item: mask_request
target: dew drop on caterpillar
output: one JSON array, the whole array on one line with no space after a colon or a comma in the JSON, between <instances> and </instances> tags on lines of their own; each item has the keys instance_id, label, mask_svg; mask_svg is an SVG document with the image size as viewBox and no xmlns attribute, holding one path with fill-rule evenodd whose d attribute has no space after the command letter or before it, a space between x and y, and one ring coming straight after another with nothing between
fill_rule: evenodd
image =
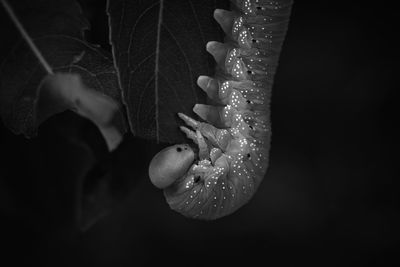
<instances>
[{"instance_id":1,"label":"dew drop on caterpillar","mask_svg":"<svg viewBox=\"0 0 400 267\"><path fill-rule=\"evenodd\" d=\"M267 170L271 134L269 105L273 80L278 63L281 48L286 32L290 14L292 0L267 1L263 0L231 0L231 11L215 10L214 17L226 34L225 43L212 41L207 44L207 51L213 55L218 66L214 77L200 76L197 83L218 106L196 104L192 110L206 122L200 122L180 113L178 115L187 125L179 127L198 147L198 152L195 157L190 147L186 146L186 152L176 148L180 145L165 149L157 154L150 165L149 174L152 182L159 188L163 188L166 199L171 208L188 217L210 220L231 214L250 200L259 186Z\"/></svg>"}]
</instances>

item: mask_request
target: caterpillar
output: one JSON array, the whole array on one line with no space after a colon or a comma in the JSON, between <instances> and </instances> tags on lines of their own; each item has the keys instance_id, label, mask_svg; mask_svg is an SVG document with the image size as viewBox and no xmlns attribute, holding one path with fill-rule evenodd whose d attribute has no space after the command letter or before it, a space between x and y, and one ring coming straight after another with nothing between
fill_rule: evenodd
<instances>
[{"instance_id":1,"label":"caterpillar","mask_svg":"<svg viewBox=\"0 0 400 267\"><path fill-rule=\"evenodd\" d=\"M226 34L225 43L213 41L207 43L206 49L214 58L217 64L215 77L200 76L197 81L198 85L216 105L195 104L193 111L206 122L200 122L181 113L177 114L187 125L179 127L197 146L193 149L186 144L170 146L159 152L152 160L149 167L149 178L156 187L164 189L165 198L172 209L188 217L208 220L212 220L231 214L250 200L259 187L268 167L270 142L271 138L270 103L273 79L278 63L280 52L286 33L293 0L268 1L264 0L231 0L231 11L216 9L213 16Z\"/></svg>"}]
</instances>

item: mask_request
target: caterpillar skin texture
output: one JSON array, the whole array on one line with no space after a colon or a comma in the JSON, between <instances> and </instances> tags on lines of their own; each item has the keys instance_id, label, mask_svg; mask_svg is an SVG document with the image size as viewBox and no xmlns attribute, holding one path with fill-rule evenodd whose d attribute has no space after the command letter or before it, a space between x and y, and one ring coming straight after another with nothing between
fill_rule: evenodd
<instances>
[{"instance_id":1,"label":"caterpillar skin texture","mask_svg":"<svg viewBox=\"0 0 400 267\"><path fill-rule=\"evenodd\" d=\"M159 188L163 188L166 199L171 208L188 217L210 220L231 214L250 200L259 186L267 170L271 134L269 105L274 74L277 66L281 48L286 32L292 4L291 0L272 1L250 0L236 0L232 2L232 11L216 10L213 15L226 34L225 43L212 41L208 43L206 49L215 59L218 65L215 77L199 76L197 83L204 90L215 105L196 104L193 109L196 114L206 122L199 122L181 113L177 114L187 124L180 129L199 147L195 157L191 158L191 150L177 150L175 146L162 151L157 154L150 165L149 174L152 182Z\"/></svg>"}]
</instances>

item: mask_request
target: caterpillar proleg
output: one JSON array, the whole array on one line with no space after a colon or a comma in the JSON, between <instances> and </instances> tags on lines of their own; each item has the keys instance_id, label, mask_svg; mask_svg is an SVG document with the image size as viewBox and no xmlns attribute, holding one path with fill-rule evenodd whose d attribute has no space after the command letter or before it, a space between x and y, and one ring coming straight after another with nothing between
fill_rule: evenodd
<instances>
[{"instance_id":1,"label":"caterpillar proleg","mask_svg":"<svg viewBox=\"0 0 400 267\"><path fill-rule=\"evenodd\" d=\"M159 152L151 163L149 172L152 182L157 186L163 188L166 199L171 208L188 217L210 220L231 214L250 200L259 186L267 170L271 135L270 110L270 102L273 79L278 63L280 52L287 28L292 4L292 0L267 1L263 0L231 0L231 11L215 10L214 17L226 34L225 43L212 41L207 44L207 51L213 55L218 66L214 77L200 76L197 83L217 105L196 104L193 111L206 122L200 122L180 113L179 117L187 124L180 129L198 146L198 155L192 159L193 152L189 146L185 146L186 150L173 148ZM158 173L171 173L168 178L155 175ZM170 164L169 161L175 161L181 159L184 163ZM184 169L171 170L171 166ZM157 182L162 178L169 182ZM161 157L165 162L160 162ZM167 157L162 153L168 153Z\"/></svg>"}]
</instances>

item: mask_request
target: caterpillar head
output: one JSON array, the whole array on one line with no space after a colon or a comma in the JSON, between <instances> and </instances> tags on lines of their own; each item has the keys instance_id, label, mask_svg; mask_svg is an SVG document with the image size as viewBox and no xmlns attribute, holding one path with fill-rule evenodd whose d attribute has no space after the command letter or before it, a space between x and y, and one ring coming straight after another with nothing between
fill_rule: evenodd
<instances>
[{"instance_id":1,"label":"caterpillar head","mask_svg":"<svg viewBox=\"0 0 400 267\"><path fill-rule=\"evenodd\" d=\"M169 186L179 178L183 176L187 172L189 168L192 164L195 158L194 152L190 146L185 144L180 144L165 148L155 155L152 160L149 167L149 175L150 179L154 186L163 189Z\"/></svg>"}]
</instances>

